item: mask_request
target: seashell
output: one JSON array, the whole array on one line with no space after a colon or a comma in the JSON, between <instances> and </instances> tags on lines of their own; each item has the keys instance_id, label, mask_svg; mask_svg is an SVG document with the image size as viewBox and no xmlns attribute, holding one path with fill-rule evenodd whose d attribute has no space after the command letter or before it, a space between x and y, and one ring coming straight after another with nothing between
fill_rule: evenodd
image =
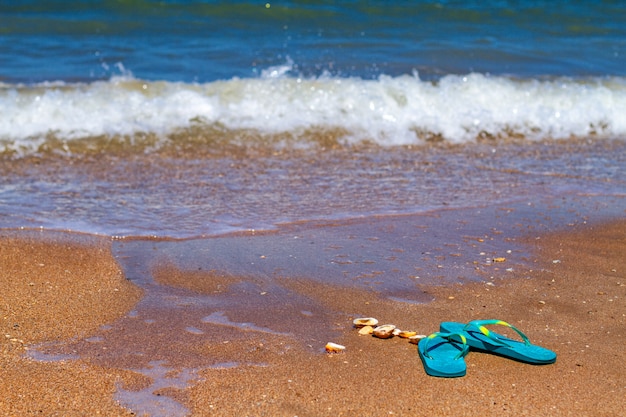
<instances>
[{"instance_id":1,"label":"seashell","mask_svg":"<svg viewBox=\"0 0 626 417\"><path fill-rule=\"evenodd\" d=\"M328 342L325 347L326 352L331 353L339 353L345 351L346 347L342 345L331 342Z\"/></svg>"},{"instance_id":2,"label":"seashell","mask_svg":"<svg viewBox=\"0 0 626 417\"><path fill-rule=\"evenodd\" d=\"M392 333L395 336L397 336L403 331L398 328L395 328Z\"/></svg>"},{"instance_id":3,"label":"seashell","mask_svg":"<svg viewBox=\"0 0 626 417\"><path fill-rule=\"evenodd\" d=\"M421 335L415 335L408 337L409 341L409 343L414 344L418 344L420 340L425 338L428 336L424 335Z\"/></svg>"},{"instance_id":4,"label":"seashell","mask_svg":"<svg viewBox=\"0 0 626 417\"><path fill-rule=\"evenodd\" d=\"M399 337L404 338L409 338L417 335L417 332L413 331L400 331L398 334Z\"/></svg>"},{"instance_id":5,"label":"seashell","mask_svg":"<svg viewBox=\"0 0 626 417\"><path fill-rule=\"evenodd\" d=\"M391 324L385 324L387 325L382 325L375 328L374 327L373 334L374 336L382 339L386 339L392 337L394 329L396 329L396 326Z\"/></svg>"},{"instance_id":6,"label":"seashell","mask_svg":"<svg viewBox=\"0 0 626 417\"><path fill-rule=\"evenodd\" d=\"M359 329L358 333L361 335L368 335L373 333L374 328L371 326L367 325Z\"/></svg>"},{"instance_id":7,"label":"seashell","mask_svg":"<svg viewBox=\"0 0 626 417\"><path fill-rule=\"evenodd\" d=\"M374 318L370 317L366 318L357 318L353 320L353 323L356 328L361 328L365 326L371 326L373 327L378 325L378 320Z\"/></svg>"}]
</instances>

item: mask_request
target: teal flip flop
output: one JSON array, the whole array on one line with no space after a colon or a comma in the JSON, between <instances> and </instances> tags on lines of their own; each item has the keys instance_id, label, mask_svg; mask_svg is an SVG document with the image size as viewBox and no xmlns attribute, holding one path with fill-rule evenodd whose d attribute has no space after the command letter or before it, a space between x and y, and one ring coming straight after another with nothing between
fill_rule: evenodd
<instances>
[{"instance_id":1,"label":"teal flip flop","mask_svg":"<svg viewBox=\"0 0 626 417\"><path fill-rule=\"evenodd\" d=\"M462 334L436 332L421 340L418 344L418 351L426 372L429 375L439 377L460 377L466 375L466 366L464 358L470 349L466 342L466 337Z\"/></svg>"},{"instance_id":2,"label":"teal flip flop","mask_svg":"<svg viewBox=\"0 0 626 417\"><path fill-rule=\"evenodd\" d=\"M556 361L556 353L543 347L531 344L527 336L523 334L520 330L508 323L500 320L475 320L466 324L454 322L445 322L441 323L440 328L441 332L450 333L459 333L465 336L467 345L472 348L527 363L540 365L543 364L550 364ZM489 325L500 325L505 326L513 330L521 337L522 341L515 340L491 331L484 326Z\"/></svg>"}]
</instances>

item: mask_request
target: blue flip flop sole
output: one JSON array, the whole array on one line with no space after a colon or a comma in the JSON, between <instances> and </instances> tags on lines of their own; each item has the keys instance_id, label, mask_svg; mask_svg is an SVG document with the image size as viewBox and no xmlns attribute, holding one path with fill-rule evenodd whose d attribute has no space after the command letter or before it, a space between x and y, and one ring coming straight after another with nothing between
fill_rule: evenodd
<instances>
[{"instance_id":1,"label":"blue flip flop sole","mask_svg":"<svg viewBox=\"0 0 626 417\"><path fill-rule=\"evenodd\" d=\"M418 345L418 352L427 374L432 376L452 378L453 377L463 377L466 373L466 363L462 354L463 346L460 344L443 337L438 336L434 337L421 339Z\"/></svg>"}]
</instances>

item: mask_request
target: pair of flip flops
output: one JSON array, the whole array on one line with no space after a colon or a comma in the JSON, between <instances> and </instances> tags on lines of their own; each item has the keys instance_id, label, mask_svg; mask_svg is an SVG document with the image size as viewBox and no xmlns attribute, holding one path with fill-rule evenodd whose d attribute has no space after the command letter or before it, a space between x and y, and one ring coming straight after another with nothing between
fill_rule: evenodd
<instances>
[{"instance_id":1,"label":"pair of flip flops","mask_svg":"<svg viewBox=\"0 0 626 417\"><path fill-rule=\"evenodd\" d=\"M420 341L418 345L418 352L428 375L440 377L460 377L466 375L466 366L464 358L471 349L478 351L490 353L523 362L538 365L554 363L557 355L552 351L536 345L531 344L527 336L509 323L499 320L475 320L466 324L454 322L443 322L440 326L440 331L432 334ZM522 338L521 342L491 331L484 326L499 325L507 327L513 330Z\"/></svg>"}]
</instances>

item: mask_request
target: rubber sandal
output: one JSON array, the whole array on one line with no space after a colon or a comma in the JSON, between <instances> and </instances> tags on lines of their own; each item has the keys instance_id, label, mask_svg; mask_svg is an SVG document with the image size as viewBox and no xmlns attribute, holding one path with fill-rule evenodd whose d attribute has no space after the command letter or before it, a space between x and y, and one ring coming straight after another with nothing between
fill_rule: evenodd
<instances>
[{"instance_id":1,"label":"rubber sandal","mask_svg":"<svg viewBox=\"0 0 626 417\"><path fill-rule=\"evenodd\" d=\"M418 344L418 351L426 372L429 375L437 377L460 377L466 375L466 366L464 358L470 349L466 342L466 337L462 334L436 332L421 340Z\"/></svg>"},{"instance_id":2,"label":"rubber sandal","mask_svg":"<svg viewBox=\"0 0 626 417\"><path fill-rule=\"evenodd\" d=\"M556 361L556 353L543 347L531 344L527 336L518 329L506 322L499 320L475 320L466 324L454 322L445 322L441 323L440 328L441 332L450 333L462 333L466 338L468 345L472 348L531 364L550 364ZM513 330L521 337L522 341L515 340L491 331L484 326L489 325L500 325L505 326Z\"/></svg>"}]
</instances>

